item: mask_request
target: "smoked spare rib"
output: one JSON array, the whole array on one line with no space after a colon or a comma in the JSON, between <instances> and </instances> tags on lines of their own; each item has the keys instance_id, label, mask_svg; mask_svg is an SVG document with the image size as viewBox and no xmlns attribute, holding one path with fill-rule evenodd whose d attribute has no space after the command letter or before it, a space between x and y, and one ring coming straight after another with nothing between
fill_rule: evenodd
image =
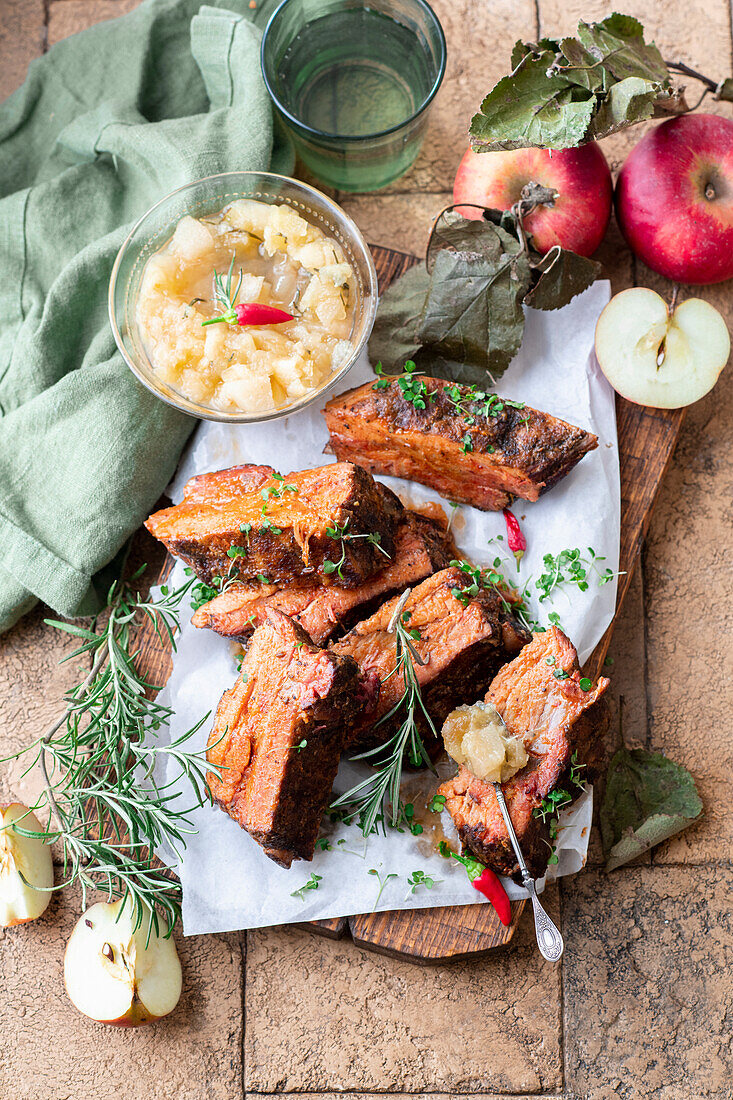
<instances>
[{"instance_id":1,"label":"smoked spare rib","mask_svg":"<svg viewBox=\"0 0 733 1100\"><path fill-rule=\"evenodd\" d=\"M386 487L378 485L367 471L346 461L280 476L271 467L246 465L199 476L187 483L181 503L153 514L144 524L153 536L163 542L171 553L186 562L208 584L215 578L288 584L309 577L346 587L357 587L393 557L395 531L403 510L400 501ZM340 564L329 573L328 561Z\"/></svg>"},{"instance_id":2,"label":"smoked spare rib","mask_svg":"<svg viewBox=\"0 0 733 1100\"><path fill-rule=\"evenodd\" d=\"M276 608L295 618L316 644L322 645L338 630L348 629L356 621L370 615L383 600L445 567L457 554L445 524L414 511L406 511L396 533L394 558L357 588L345 588L313 582L290 586L233 583L221 594L199 608L192 617L192 623L199 628L209 628L225 636L242 640L264 621L269 608Z\"/></svg>"},{"instance_id":3,"label":"smoked spare rib","mask_svg":"<svg viewBox=\"0 0 733 1100\"><path fill-rule=\"evenodd\" d=\"M577 653L567 638L556 626L534 635L531 643L497 673L484 699L495 706L511 734L523 741L530 759L527 765L502 786L509 812L528 866L533 876L543 875L553 848L548 825L551 813L544 819L536 814L548 794L567 780L575 753L580 775L588 779L588 767L598 759L600 747L599 714L595 705L610 683L603 676L585 692L581 687ZM455 778L440 785L437 793L446 797L445 808L450 814L465 846L482 862L499 874L513 875L518 868L492 784L480 781L463 765ZM567 792L574 797L579 793L575 785Z\"/></svg>"},{"instance_id":4,"label":"smoked spare rib","mask_svg":"<svg viewBox=\"0 0 733 1100\"><path fill-rule=\"evenodd\" d=\"M279 611L269 610L266 622L255 631L245 653L240 676L233 688L223 694L208 742L207 762L220 770L207 774L214 800L278 863L288 868L293 859L312 859L321 819L328 801L351 719L364 702L361 679L356 661L327 652L313 644L301 627Z\"/></svg>"},{"instance_id":5,"label":"smoked spare rib","mask_svg":"<svg viewBox=\"0 0 733 1100\"><path fill-rule=\"evenodd\" d=\"M485 691L498 669L519 652L531 637L512 615L505 600L495 590L481 589L476 596L466 593L470 581L458 567L451 567L434 574L412 589L403 611L409 615L409 629L419 631L421 637L412 643L425 664L414 663L415 673L421 688L422 699L438 733L448 713L458 705L475 700L477 694ZM393 675L396 658L396 636L387 629L399 596L395 597L329 648L332 653L355 658L365 676L381 682L376 710L363 713L352 726L348 750L358 752L375 747L391 737L406 716L400 711L384 720L403 694L404 682L401 676ZM431 740L428 724L419 716L419 724L426 746Z\"/></svg>"},{"instance_id":6,"label":"smoked spare rib","mask_svg":"<svg viewBox=\"0 0 733 1100\"><path fill-rule=\"evenodd\" d=\"M532 502L568 474L584 455L598 446L596 436L544 412L495 400L471 401L471 388L435 378L419 376L426 389L424 409L407 400L397 378L384 387L383 382L368 383L330 399L324 410L332 451L338 460L355 462L372 472L410 479L431 487L447 499L491 511L504 509L517 497Z\"/></svg>"}]
</instances>

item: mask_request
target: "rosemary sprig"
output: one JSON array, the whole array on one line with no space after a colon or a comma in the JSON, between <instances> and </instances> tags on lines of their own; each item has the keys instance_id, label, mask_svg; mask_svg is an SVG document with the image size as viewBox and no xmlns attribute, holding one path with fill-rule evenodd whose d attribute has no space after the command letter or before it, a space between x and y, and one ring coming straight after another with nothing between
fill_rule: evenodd
<instances>
[{"instance_id":1,"label":"rosemary sprig","mask_svg":"<svg viewBox=\"0 0 733 1100\"><path fill-rule=\"evenodd\" d=\"M237 299L243 280L243 272L240 268L239 279L232 294L232 291L235 256L233 252L231 261L225 281L217 271L214 275L215 297L224 312L202 322L202 327L216 323L226 322L234 325L237 321L237 315L235 309Z\"/></svg>"},{"instance_id":2,"label":"rosemary sprig","mask_svg":"<svg viewBox=\"0 0 733 1100\"><path fill-rule=\"evenodd\" d=\"M408 588L400 598L388 627L388 632L396 635L396 664L387 679L397 676L404 683L404 691L400 699L380 721L378 725L385 723L396 714L404 711L404 718L394 735L384 744L352 758L374 762L374 772L333 802L331 811L348 806L350 820L357 816L363 835L367 837L371 834L379 817L387 819L386 802L390 805L389 821L392 827L397 827L403 810L400 801L400 786L405 754L414 766L433 766L423 742L418 725L419 715L424 717L433 736L438 740L438 734L423 701L414 663L422 665L427 663L416 650L412 642L420 639L419 631L408 627L410 613L403 610L412 590Z\"/></svg>"},{"instance_id":3,"label":"rosemary sprig","mask_svg":"<svg viewBox=\"0 0 733 1100\"><path fill-rule=\"evenodd\" d=\"M132 586L144 569L145 565L127 582L115 582L109 592L106 622L94 621L91 630L76 624L46 620L47 624L79 638L82 643L65 661L89 656L92 660L90 672L67 695L66 709L40 738L6 759L30 758L26 772L38 765L44 788L32 809L45 824L41 832L15 826L26 835L62 845L63 880L55 889L78 883L85 907L88 890L104 889L110 899L115 896L129 898L135 909L137 925L152 911L151 929L159 930L159 915L165 916L169 935L180 915L180 884L155 862L151 850L165 843L179 856L187 836L196 830L189 814L211 798L206 779L206 754L186 747L207 716L170 744L158 744L157 735L173 713L149 694L157 688L140 673L133 635L145 616L152 622L158 637L174 646L181 603L196 581L194 576L173 591L164 585L158 602L143 598ZM164 756L173 759L188 783L192 806L182 808L175 781L161 785L154 776L156 762Z\"/></svg>"}]
</instances>

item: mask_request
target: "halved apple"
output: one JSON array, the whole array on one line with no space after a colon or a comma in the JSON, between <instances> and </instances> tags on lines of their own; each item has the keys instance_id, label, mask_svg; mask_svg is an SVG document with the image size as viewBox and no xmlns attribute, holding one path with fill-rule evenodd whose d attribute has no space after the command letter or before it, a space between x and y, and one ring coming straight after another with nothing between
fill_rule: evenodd
<instances>
[{"instance_id":1,"label":"halved apple","mask_svg":"<svg viewBox=\"0 0 733 1100\"><path fill-rule=\"evenodd\" d=\"M670 313L664 298L648 288L631 288L614 296L600 315L595 332L595 351L601 369L616 391L632 402L658 408L679 408L697 401L713 388L730 355L730 336L724 319L713 306L699 298L687 298Z\"/></svg>"},{"instance_id":2,"label":"halved apple","mask_svg":"<svg viewBox=\"0 0 733 1100\"><path fill-rule=\"evenodd\" d=\"M32 812L21 803L14 803L5 808L0 808L0 926L8 927L34 920L44 912L50 901L54 880L51 848L40 839L24 836L15 826L31 831L43 832L41 824Z\"/></svg>"},{"instance_id":3,"label":"halved apple","mask_svg":"<svg viewBox=\"0 0 733 1100\"><path fill-rule=\"evenodd\" d=\"M136 930L134 909L130 901L96 903L88 909L77 923L67 945L64 961L64 974L67 993L80 1012L97 1021L118 1026L136 1026L152 1022L170 1013L178 1003L182 987L181 967L174 941L164 935L166 929L162 925L160 936L152 928L148 942L149 911Z\"/></svg>"}]
</instances>

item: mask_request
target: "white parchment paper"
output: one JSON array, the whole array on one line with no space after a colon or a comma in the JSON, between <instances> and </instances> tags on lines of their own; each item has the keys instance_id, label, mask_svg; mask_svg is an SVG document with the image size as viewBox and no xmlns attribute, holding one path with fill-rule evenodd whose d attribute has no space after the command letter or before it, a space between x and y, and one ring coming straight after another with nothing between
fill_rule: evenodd
<instances>
[{"instance_id":1,"label":"white parchment paper","mask_svg":"<svg viewBox=\"0 0 733 1100\"><path fill-rule=\"evenodd\" d=\"M391 875L380 897L378 910L483 903L459 864L440 856L435 849L436 834L428 828L419 836L393 830L365 841L357 827L335 824L324 829L332 849L317 851L313 861L284 870L268 859L250 837L217 808L205 807L192 813L196 827L179 862L167 852L158 853L175 867L182 880L184 932L191 935L347 915L373 910L381 877ZM523 346L497 387L502 395L544 410L596 433L600 447L584 458L568 477L535 504L515 503L514 510L529 541L520 576L539 576L543 555L569 547L592 548L615 573L618 567L620 496L614 394L594 361L593 340L596 321L609 296L609 283L601 280L561 310L550 312L527 310ZM318 406L272 424L239 427L202 422L188 448L170 491L174 500L180 499L183 485L192 475L244 462L267 463L285 473L334 461L322 453L328 437ZM215 706L236 677L236 646L211 632L192 628L185 613L172 673L160 699L174 710L169 736L178 737ZM582 661L588 656L614 616L616 581L600 586L592 579L587 592L562 592L539 610L557 612ZM460 552L480 565L492 562L498 549L487 541L505 532L503 516L462 506L453 518L453 530ZM559 861L548 873L553 877L577 872L585 862L592 812L591 789L561 816L558 846ZM440 499L433 491L410 482L381 477L407 504ZM408 796L416 805L435 790L436 778L429 774L410 778ZM342 762L335 789L342 793L366 770L364 765ZM342 388L356 386L373 376L366 360L354 366ZM434 879L434 886L411 892L407 877L417 869ZM313 872L321 877L318 888L293 897ZM439 822L448 839L456 836L445 812ZM526 896L522 888L505 879L510 897ZM199 731L197 744L204 750L211 720ZM179 562L171 579L176 585L185 579ZM166 780L175 783L176 769L171 764ZM445 764L445 775L453 774L453 765Z\"/></svg>"}]
</instances>

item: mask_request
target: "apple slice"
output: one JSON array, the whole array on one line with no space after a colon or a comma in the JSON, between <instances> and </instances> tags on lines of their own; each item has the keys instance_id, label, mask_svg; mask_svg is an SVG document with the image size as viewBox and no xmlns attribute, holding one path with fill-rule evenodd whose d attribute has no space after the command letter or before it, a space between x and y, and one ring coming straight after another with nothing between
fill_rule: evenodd
<instances>
[{"instance_id":1,"label":"apple slice","mask_svg":"<svg viewBox=\"0 0 733 1100\"><path fill-rule=\"evenodd\" d=\"M148 943L149 912L136 930L134 908L129 901L96 903L87 910L77 923L68 942L64 959L64 977L68 995L80 1012L97 1021L118 1026L136 1026L154 1021L170 1013L178 1003L182 986L181 967L174 941L151 930Z\"/></svg>"},{"instance_id":2,"label":"apple slice","mask_svg":"<svg viewBox=\"0 0 733 1100\"><path fill-rule=\"evenodd\" d=\"M663 298L649 288L630 288L614 296L600 315L595 332L595 351L601 369L616 391L632 402L658 408L679 408L697 401L713 388L728 359L730 351L730 336L724 319L716 309L702 299L690 298L682 302L671 314Z\"/></svg>"},{"instance_id":3,"label":"apple slice","mask_svg":"<svg viewBox=\"0 0 733 1100\"><path fill-rule=\"evenodd\" d=\"M40 916L49 904L54 883L51 848L40 839L25 836L16 829L16 825L25 830L42 832L43 828L33 813L21 803L15 803L0 809L0 926L7 927L31 921Z\"/></svg>"}]
</instances>

